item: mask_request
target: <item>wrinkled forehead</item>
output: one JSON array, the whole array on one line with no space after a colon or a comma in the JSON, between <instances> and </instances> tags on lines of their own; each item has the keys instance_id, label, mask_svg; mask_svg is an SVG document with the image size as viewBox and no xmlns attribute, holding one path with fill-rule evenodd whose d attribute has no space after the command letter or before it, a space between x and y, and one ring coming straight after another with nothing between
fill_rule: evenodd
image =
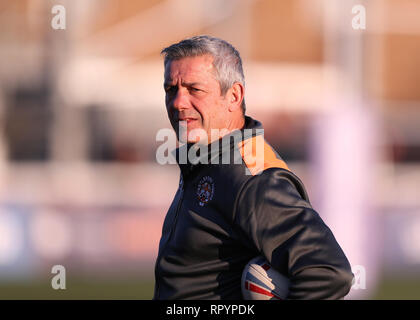
<instances>
[{"instance_id":1,"label":"wrinkled forehead","mask_svg":"<svg viewBox=\"0 0 420 320\"><path fill-rule=\"evenodd\" d=\"M210 55L204 55L200 56L188 57L172 60L168 60L165 65L164 78L165 76L165 82L170 82L175 81L180 78L185 81L198 80L204 80L210 78L215 79L216 72L213 63L213 57Z\"/></svg>"}]
</instances>

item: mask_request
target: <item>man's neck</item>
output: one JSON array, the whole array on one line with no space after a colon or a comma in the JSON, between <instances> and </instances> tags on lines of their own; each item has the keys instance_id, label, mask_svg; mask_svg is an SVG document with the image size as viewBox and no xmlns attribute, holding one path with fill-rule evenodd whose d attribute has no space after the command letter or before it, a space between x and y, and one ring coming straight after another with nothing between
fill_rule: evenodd
<instances>
[{"instance_id":1,"label":"man's neck","mask_svg":"<svg viewBox=\"0 0 420 320\"><path fill-rule=\"evenodd\" d=\"M210 136L208 141L208 145L215 141L220 139L227 135L236 130L242 130L245 126L245 116L243 115L240 117L238 117L230 120L230 121L225 128L219 130L219 134L214 136Z\"/></svg>"}]
</instances>

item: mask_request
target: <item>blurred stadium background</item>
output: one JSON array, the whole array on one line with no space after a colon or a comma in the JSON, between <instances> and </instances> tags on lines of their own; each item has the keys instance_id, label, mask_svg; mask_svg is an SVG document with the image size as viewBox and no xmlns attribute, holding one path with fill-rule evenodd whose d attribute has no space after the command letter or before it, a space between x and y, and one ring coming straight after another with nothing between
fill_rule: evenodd
<instances>
[{"instance_id":1,"label":"blurred stadium background","mask_svg":"<svg viewBox=\"0 0 420 320\"><path fill-rule=\"evenodd\" d=\"M245 62L247 113L263 122L266 139L272 143L289 165L304 181L314 207L330 226L356 270L359 282L351 291L348 299L420 299L420 74L420 1L413 0L120 0L2 0L0 4L0 299L151 299L153 292L153 270L163 219L178 184L178 169L175 165L159 166L155 159L157 130L169 127L164 106L163 67L159 52L167 45L193 35L208 34L229 40L240 52ZM66 267L66 290L53 290L51 269L55 264ZM66 30L54 30L51 25L53 5L63 5L66 10ZM366 9L366 30L352 29L353 7L360 4Z\"/></svg>"}]
</instances>

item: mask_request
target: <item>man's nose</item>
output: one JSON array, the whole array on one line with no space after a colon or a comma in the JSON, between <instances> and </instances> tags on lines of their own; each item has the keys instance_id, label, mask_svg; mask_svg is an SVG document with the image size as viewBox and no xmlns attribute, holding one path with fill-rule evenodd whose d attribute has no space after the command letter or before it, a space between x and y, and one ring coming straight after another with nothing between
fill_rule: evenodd
<instances>
[{"instance_id":1,"label":"man's nose","mask_svg":"<svg viewBox=\"0 0 420 320\"><path fill-rule=\"evenodd\" d=\"M188 91L183 88L178 89L176 95L174 98L173 103L173 107L179 111L186 109L188 109L190 106L190 102L188 96Z\"/></svg>"}]
</instances>

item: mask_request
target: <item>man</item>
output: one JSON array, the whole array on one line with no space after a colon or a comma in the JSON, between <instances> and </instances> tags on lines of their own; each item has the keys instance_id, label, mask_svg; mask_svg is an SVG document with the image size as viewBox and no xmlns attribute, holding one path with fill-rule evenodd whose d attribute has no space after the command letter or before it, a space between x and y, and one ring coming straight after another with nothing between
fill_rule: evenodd
<instances>
[{"instance_id":1,"label":"man","mask_svg":"<svg viewBox=\"0 0 420 320\"><path fill-rule=\"evenodd\" d=\"M275 269L290 278L289 299L341 299L349 292L353 277L348 260L329 229L311 206L303 185L274 150L264 140L259 122L245 115L244 80L240 55L234 47L225 41L207 36L197 36L172 45L163 50L165 71L164 84L168 117L180 141L185 134L186 144L177 149L177 157L181 172L180 185L164 222L155 269L155 288L154 299L241 299L241 274L248 261L262 254ZM180 161L182 148L190 150L196 146L201 146L193 150L199 161Z\"/></svg>"}]
</instances>

